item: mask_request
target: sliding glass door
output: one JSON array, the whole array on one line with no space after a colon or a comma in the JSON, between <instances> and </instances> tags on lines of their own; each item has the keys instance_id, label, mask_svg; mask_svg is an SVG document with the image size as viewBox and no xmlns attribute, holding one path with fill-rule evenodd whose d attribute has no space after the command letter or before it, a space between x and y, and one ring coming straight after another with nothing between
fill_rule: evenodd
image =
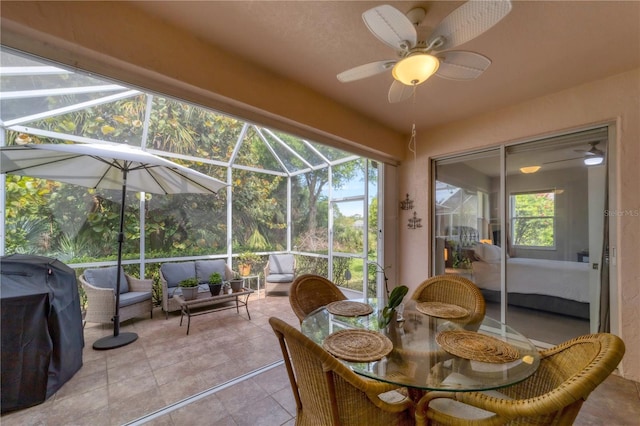
<instances>
[{"instance_id":1,"label":"sliding glass door","mask_svg":"<svg viewBox=\"0 0 640 426\"><path fill-rule=\"evenodd\" d=\"M600 303L600 293L608 291L608 261L604 241L606 193L608 127L603 127L580 132L435 161L433 262L435 273L458 274L471 279L482 291L487 302L487 315L504 320L536 341L555 344L576 336L598 330L601 324L600 313L609 307Z\"/></svg>"}]
</instances>

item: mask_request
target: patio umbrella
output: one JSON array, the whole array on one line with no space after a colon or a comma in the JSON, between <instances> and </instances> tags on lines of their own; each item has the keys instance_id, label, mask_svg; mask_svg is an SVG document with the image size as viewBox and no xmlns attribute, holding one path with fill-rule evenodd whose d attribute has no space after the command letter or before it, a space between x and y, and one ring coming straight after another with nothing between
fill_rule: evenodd
<instances>
[{"instance_id":1,"label":"patio umbrella","mask_svg":"<svg viewBox=\"0 0 640 426\"><path fill-rule=\"evenodd\" d=\"M121 266L122 256L125 198L127 190L160 194L193 193L215 194L227 184L201 173L136 148L122 144L29 144L0 147L0 172L35 177L64 182L96 189L122 189L122 201L119 226L117 263L119 272ZM114 335L101 338L93 344L94 349L111 349L126 345L136 340L138 336L134 333L120 333L119 326L120 273L117 271L116 288L116 306L113 319L114 325Z\"/></svg>"}]
</instances>

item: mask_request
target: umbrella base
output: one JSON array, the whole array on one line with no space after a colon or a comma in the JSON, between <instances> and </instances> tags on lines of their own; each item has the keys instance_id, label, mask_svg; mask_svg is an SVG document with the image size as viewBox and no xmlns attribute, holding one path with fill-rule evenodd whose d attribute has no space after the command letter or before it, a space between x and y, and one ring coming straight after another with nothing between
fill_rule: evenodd
<instances>
[{"instance_id":1,"label":"umbrella base","mask_svg":"<svg viewBox=\"0 0 640 426\"><path fill-rule=\"evenodd\" d=\"M112 349L124 346L129 344L137 340L138 336L136 333L132 333L126 332L127 333L122 333L117 336L107 336L100 339L93 343L93 349L98 350L105 350Z\"/></svg>"}]
</instances>

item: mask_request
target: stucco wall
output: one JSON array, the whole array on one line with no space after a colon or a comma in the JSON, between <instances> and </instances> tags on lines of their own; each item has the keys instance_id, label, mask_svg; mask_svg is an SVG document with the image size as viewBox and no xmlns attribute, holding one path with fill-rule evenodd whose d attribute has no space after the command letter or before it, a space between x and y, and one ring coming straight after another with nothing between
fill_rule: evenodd
<instances>
[{"instance_id":1,"label":"stucco wall","mask_svg":"<svg viewBox=\"0 0 640 426\"><path fill-rule=\"evenodd\" d=\"M616 122L616 152L615 167L617 175L616 210L628 214L613 217L618 238L617 255L618 280L612 284L620 287L617 297L613 302L612 322L613 332L623 338L627 347L621 370L624 377L640 382L640 261L640 166L640 70L635 70L537 99L505 109L418 133L417 159L408 153L400 169L400 195L408 192L415 199L418 216L423 218L423 228L412 230L407 228L408 213L401 211L400 220L400 281L413 288L429 276L429 224L425 222L429 215L429 190L430 158L456 153L466 150L547 135L600 123Z\"/></svg>"}]
</instances>

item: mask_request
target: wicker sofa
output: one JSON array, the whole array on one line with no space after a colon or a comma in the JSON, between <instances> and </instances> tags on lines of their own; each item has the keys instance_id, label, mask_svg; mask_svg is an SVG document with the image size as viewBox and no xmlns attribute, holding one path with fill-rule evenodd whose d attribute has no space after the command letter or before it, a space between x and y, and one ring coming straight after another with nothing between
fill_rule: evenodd
<instances>
[{"instance_id":1,"label":"wicker sofa","mask_svg":"<svg viewBox=\"0 0 640 426\"><path fill-rule=\"evenodd\" d=\"M181 289L178 284L184 279L196 277L200 285L199 291L209 292L208 281L209 277L212 273L217 272L223 276L223 280L230 281L233 277L233 272L224 260L220 259L214 260L201 260L182 262L171 262L163 263L160 268L160 280L162 287L162 308L165 313L165 318L169 318L167 313L180 310L180 306L173 298L174 295L181 294Z\"/></svg>"},{"instance_id":2,"label":"wicker sofa","mask_svg":"<svg viewBox=\"0 0 640 426\"><path fill-rule=\"evenodd\" d=\"M87 309L84 322L111 323L115 312L115 292L117 277L117 266L101 268L88 269L78 278L87 296ZM122 322L135 317L139 317L148 314L152 317L152 290L153 280L147 279L138 279L128 275L120 267L120 296L119 319Z\"/></svg>"}]
</instances>

